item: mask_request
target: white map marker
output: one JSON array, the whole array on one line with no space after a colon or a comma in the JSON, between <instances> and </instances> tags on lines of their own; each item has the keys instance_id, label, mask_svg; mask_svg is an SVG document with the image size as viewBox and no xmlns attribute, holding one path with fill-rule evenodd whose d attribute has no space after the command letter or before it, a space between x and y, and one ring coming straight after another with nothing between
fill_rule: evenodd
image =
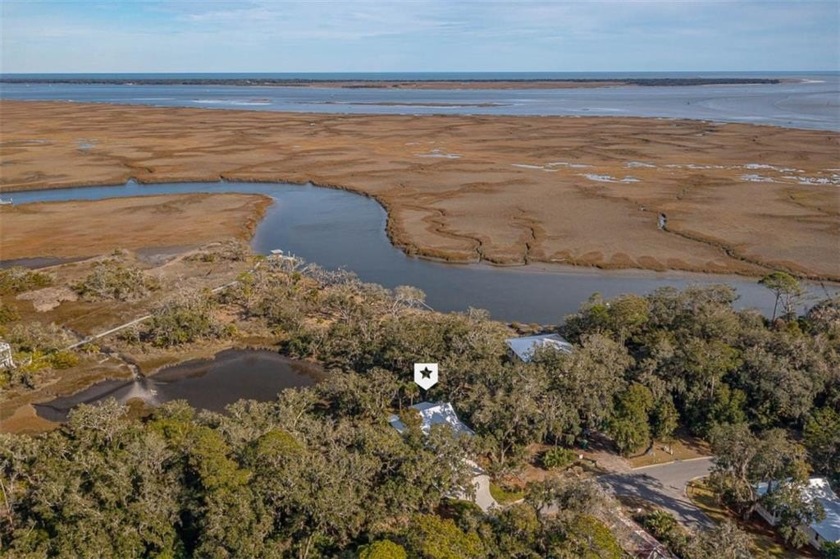
<instances>
[{"instance_id":1,"label":"white map marker","mask_svg":"<svg viewBox=\"0 0 840 559\"><path fill-rule=\"evenodd\" d=\"M438 383L438 363L414 363L414 382L425 390L427 390Z\"/></svg>"}]
</instances>

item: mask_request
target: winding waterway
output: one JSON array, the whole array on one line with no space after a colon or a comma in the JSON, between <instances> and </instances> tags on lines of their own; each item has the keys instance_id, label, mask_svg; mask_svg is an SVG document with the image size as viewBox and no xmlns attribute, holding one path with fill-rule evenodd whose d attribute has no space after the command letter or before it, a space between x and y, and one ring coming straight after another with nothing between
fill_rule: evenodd
<instances>
[{"instance_id":1,"label":"winding waterway","mask_svg":"<svg viewBox=\"0 0 840 559\"><path fill-rule=\"evenodd\" d=\"M740 297L736 305L741 308L756 308L769 315L774 301L773 295L750 278L673 272L614 271L551 265L501 268L487 265L446 264L410 257L392 245L386 234L386 212L375 200L350 192L313 186L270 183L186 183L142 185L131 182L123 186L88 187L20 192L9 195L16 204L51 201L88 200L145 195L204 192L209 193L231 192L264 194L274 200L257 228L252 243L253 249L262 254L279 248L330 269L345 268L356 273L364 281L378 283L391 288L401 285L413 285L423 290L431 307L443 311L464 311L471 307L486 309L498 320L546 324L559 323L593 293L598 292L607 297L628 293L644 294L665 286L680 288L693 284L727 283L736 288ZM840 291L836 285L806 284L814 299ZM189 244L186 239L172 239L172 245Z\"/></svg>"}]
</instances>

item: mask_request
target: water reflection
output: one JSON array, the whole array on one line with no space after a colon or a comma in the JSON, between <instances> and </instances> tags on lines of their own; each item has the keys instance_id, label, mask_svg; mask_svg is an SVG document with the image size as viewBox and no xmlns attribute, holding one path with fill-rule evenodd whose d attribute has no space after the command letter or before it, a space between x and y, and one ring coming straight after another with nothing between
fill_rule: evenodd
<instances>
[{"instance_id":1,"label":"water reflection","mask_svg":"<svg viewBox=\"0 0 840 559\"><path fill-rule=\"evenodd\" d=\"M190 183L141 185L131 182L123 186L71 188L13 193L16 204L40 201L87 200L129 196L201 192L218 193L223 192L256 193L270 196L274 201L256 230L251 246L261 254L279 248L331 269L343 267L356 273L362 280L387 286L412 285L424 290L429 305L440 311L463 311L470 307L488 309L493 317L500 320L555 324L574 311L595 291L609 298L624 293L644 294L665 286L681 288L694 284L726 283L736 288L740 298L737 303L738 308L756 308L769 316L774 302L773 295L751 278L674 272L612 271L564 266L531 266L507 268L479 265L446 264L410 257L392 245L385 234L386 212L372 199L346 191L311 186L274 183ZM834 283L827 286L805 282L812 301L840 291Z\"/></svg>"},{"instance_id":2,"label":"water reflection","mask_svg":"<svg viewBox=\"0 0 840 559\"><path fill-rule=\"evenodd\" d=\"M72 408L83 403L94 403L111 397L124 404L133 399L138 399L153 407L169 401L181 399L188 401L193 407L214 411L222 411L224 407L241 399L264 401L274 400L279 392L287 388L309 386L324 378L325 373L320 367L312 363L291 359L275 352L263 350L238 350L232 349L218 353L212 360L191 360L166 369L151 377L141 377L133 381L109 380L98 383L85 390L70 396L58 398L50 402L35 406L40 417L53 421L64 421Z\"/></svg>"}]
</instances>

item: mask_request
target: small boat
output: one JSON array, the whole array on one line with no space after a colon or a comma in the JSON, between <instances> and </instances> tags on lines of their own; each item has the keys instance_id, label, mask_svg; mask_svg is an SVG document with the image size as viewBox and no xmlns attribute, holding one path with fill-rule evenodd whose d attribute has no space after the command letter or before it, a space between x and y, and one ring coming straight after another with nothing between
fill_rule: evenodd
<instances>
[{"instance_id":1,"label":"small boat","mask_svg":"<svg viewBox=\"0 0 840 559\"><path fill-rule=\"evenodd\" d=\"M13 201L10 199L7 200L0 198L0 205L13 205Z\"/></svg>"}]
</instances>

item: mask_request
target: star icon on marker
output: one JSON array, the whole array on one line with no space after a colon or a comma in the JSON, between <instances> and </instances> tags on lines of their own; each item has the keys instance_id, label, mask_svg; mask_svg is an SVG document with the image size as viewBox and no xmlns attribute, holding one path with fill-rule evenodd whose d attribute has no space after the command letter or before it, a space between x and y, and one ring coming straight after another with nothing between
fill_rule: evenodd
<instances>
[{"instance_id":1,"label":"star icon on marker","mask_svg":"<svg viewBox=\"0 0 840 559\"><path fill-rule=\"evenodd\" d=\"M425 390L427 390L438 383L438 363L414 363L414 382Z\"/></svg>"}]
</instances>

